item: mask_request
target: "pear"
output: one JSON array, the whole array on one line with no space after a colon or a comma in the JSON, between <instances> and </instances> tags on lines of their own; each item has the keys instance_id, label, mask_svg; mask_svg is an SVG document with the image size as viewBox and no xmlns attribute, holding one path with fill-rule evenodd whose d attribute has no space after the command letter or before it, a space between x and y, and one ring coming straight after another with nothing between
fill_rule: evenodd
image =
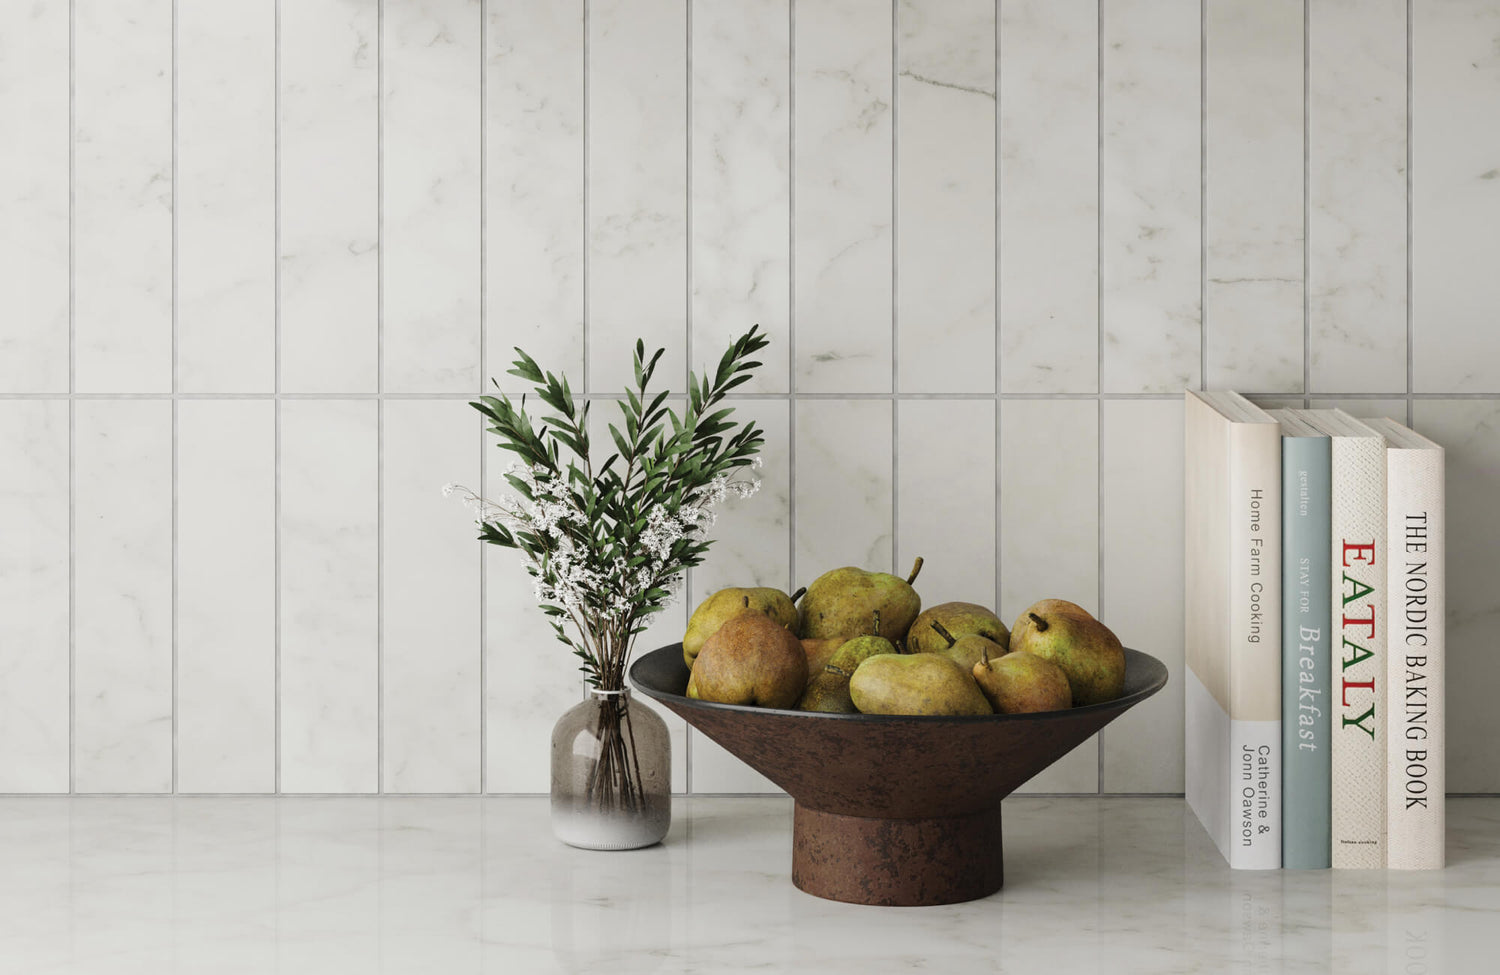
<instances>
[{"instance_id":1,"label":"pear","mask_svg":"<svg viewBox=\"0 0 1500 975\"><path fill-rule=\"evenodd\" d=\"M903 639L921 608L920 598L912 587L924 561L918 557L909 576L904 580L894 575L848 566L826 572L811 583L800 605L801 636L809 638L841 637L845 639L864 634L872 612L879 611L881 615L880 634L894 644Z\"/></svg>"},{"instance_id":2,"label":"pear","mask_svg":"<svg viewBox=\"0 0 1500 975\"><path fill-rule=\"evenodd\" d=\"M767 614L784 626L795 627L799 619L795 601L806 590L800 590L790 596L778 589L765 587L729 587L715 592L703 600L693 612L682 640L684 660L691 669L705 641L729 619L741 613L747 608Z\"/></svg>"},{"instance_id":3,"label":"pear","mask_svg":"<svg viewBox=\"0 0 1500 975\"><path fill-rule=\"evenodd\" d=\"M849 688L853 703L862 713L894 715L989 715L993 711L970 674L949 657L927 653L913 654L878 654L867 658L853 673Z\"/></svg>"},{"instance_id":4,"label":"pear","mask_svg":"<svg viewBox=\"0 0 1500 975\"><path fill-rule=\"evenodd\" d=\"M751 611L732 617L704 642L690 675L686 693L689 698L728 704L755 705L773 708L791 708L800 699L807 682L807 658L800 641L790 629L764 613Z\"/></svg>"},{"instance_id":5,"label":"pear","mask_svg":"<svg viewBox=\"0 0 1500 975\"><path fill-rule=\"evenodd\" d=\"M1004 647L1009 645L1009 630L996 614L983 606L968 602L955 601L938 604L923 610L913 623L906 639L906 649L908 653L940 651L950 644L938 634L932 623L939 623L958 640L970 634L982 636Z\"/></svg>"},{"instance_id":6,"label":"pear","mask_svg":"<svg viewBox=\"0 0 1500 975\"><path fill-rule=\"evenodd\" d=\"M1010 631L1009 647L1013 650L1018 648L1018 643L1029 638L1027 634L1035 627L1030 617L1033 613L1043 617L1050 613L1059 611L1091 617L1090 613L1077 604L1067 600L1052 598L1048 598L1037 601L1027 608L1016 620Z\"/></svg>"},{"instance_id":7,"label":"pear","mask_svg":"<svg viewBox=\"0 0 1500 975\"><path fill-rule=\"evenodd\" d=\"M799 710L832 713L857 713L849 692L849 683L853 673L864 660L876 654L895 654L897 649L889 640L878 635L880 627L878 612L874 614L872 633L843 642L822 670L810 676L806 689L798 706Z\"/></svg>"},{"instance_id":8,"label":"pear","mask_svg":"<svg viewBox=\"0 0 1500 975\"><path fill-rule=\"evenodd\" d=\"M1011 714L1040 712L1066 709L1072 706L1072 693L1066 674L1052 662L1025 651L1016 651L997 658L987 658L974 665L972 674L982 693L997 713Z\"/></svg>"},{"instance_id":9,"label":"pear","mask_svg":"<svg viewBox=\"0 0 1500 975\"><path fill-rule=\"evenodd\" d=\"M1055 663L1066 675L1071 689L1073 706L1082 706L1114 700L1123 692L1126 659L1120 641L1105 625L1075 605L1061 600L1047 600L1040 604L1034 604L1012 630L1010 653L1028 652Z\"/></svg>"},{"instance_id":10,"label":"pear","mask_svg":"<svg viewBox=\"0 0 1500 975\"><path fill-rule=\"evenodd\" d=\"M956 638L944 624L935 619L930 621L930 630L936 633L940 639L947 641L946 645L934 650L917 652L931 652L950 657L960 664L966 671L972 671L977 663L990 657L999 657L1009 652L1008 647L977 633L972 633ZM908 642L908 650L911 646L910 636Z\"/></svg>"}]
</instances>

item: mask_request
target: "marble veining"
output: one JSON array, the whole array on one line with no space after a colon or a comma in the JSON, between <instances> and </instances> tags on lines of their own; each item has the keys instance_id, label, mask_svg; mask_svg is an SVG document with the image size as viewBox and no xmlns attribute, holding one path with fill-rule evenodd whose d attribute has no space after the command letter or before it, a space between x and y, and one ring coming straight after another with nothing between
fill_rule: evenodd
<instances>
[{"instance_id":1,"label":"marble veining","mask_svg":"<svg viewBox=\"0 0 1500 975\"><path fill-rule=\"evenodd\" d=\"M0 217L0 293L7 295L7 313L0 317L0 390L31 393L68 392L69 290L69 75L68 60L70 22L68 6L38 3L29 5L9 4L0 14L0 35L25 39L23 43L7 44L0 59L0 130L6 133L4 148L0 148Z\"/></svg>"},{"instance_id":2,"label":"marble veining","mask_svg":"<svg viewBox=\"0 0 1500 975\"><path fill-rule=\"evenodd\" d=\"M676 799L673 827L662 845L638 852L602 854L568 848L550 837L546 799L8 799L0 802L7 829L0 837L0 900L7 963L29 972L165 971L209 967L217 971L551 972L861 972L875 970L1173 972L1478 971L1490 957L1492 917L1500 907L1500 813L1495 799L1456 799L1449 806L1448 868L1438 872L1229 871L1180 798L1015 798L1005 802L1006 885L983 900L931 908L878 908L827 901L802 893L790 883L791 803L786 799Z\"/></svg>"},{"instance_id":3,"label":"marble veining","mask_svg":"<svg viewBox=\"0 0 1500 975\"><path fill-rule=\"evenodd\" d=\"M772 342L755 377L739 390L749 393L785 393L789 385L791 104L789 0L713 0L692 5L692 70L689 126L691 142L691 335L695 369L714 364L721 350L756 322Z\"/></svg>"},{"instance_id":4,"label":"marble veining","mask_svg":"<svg viewBox=\"0 0 1500 975\"><path fill-rule=\"evenodd\" d=\"M1406 2L1387 0L1377 3L1333 2L1308 6L1307 152L1308 156L1307 273L1310 388L1328 392L1405 389L1407 222Z\"/></svg>"},{"instance_id":5,"label":"marble veining","mask_svg":"<svg viewBox=\"0 0 1500 975\"><path fill-rule=\"evenodd\" d=\"M279 187L280 389L297 393L359 393L377 389L379 162L379 90L377 82L378 0L303 0L280 6Z\"/></svg>"},{"instance_id":6,"label":"marble veining","mask_svg":"<svg viewBox=\"0 0 1500 975\"><path fill-rule=\"evenodd\" d=\"M81 401L75 405L75 484L73 557L75 610L73 686L74 706L73 752L75 789L85 792L170 792L173 787L173 691L172 410L169 402L149 401Z\"/></svg>"}]
</instances>

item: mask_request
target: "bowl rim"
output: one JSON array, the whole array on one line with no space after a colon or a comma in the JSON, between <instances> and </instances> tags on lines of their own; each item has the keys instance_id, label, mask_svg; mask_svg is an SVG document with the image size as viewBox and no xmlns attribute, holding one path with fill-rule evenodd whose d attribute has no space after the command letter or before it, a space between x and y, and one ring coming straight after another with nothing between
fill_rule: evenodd
<instances>
[{"instance_id":1,"label":"bowl rim","mask_svg":"<svg viewBox=\"0 0 1500 975\"><path fill-rule=\"evenodd\" d=\"M633 688L656 700L703 710L822 720L839 720L873 722L945 722L978 723L1000 721L1058 720L1128 708L1160 691L1169 681L1169 670L1161 660L1145 652L1125 647L1128 675L1132 658L1138 658L1150 669L1160 668L1160 673L1148 677L1146 686L1106 702L1049 711L1010 714L998 713L986 715L891 715L856 713L830 713L706 701L664 691L645 685L636 674L649 658L671 651L681 660L682 644L678 642L655 649L637 657L628 668L629 682Z\"/></svg>"}]
</instances>

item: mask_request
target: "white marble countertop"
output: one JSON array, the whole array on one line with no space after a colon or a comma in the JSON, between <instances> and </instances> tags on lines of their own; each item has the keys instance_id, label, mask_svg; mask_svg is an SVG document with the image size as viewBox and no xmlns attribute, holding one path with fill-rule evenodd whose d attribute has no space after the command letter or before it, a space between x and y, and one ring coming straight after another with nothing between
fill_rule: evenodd
<instances>
[{"instance_id":1,"label":"white marble countertop","mask_svg":"<svg viewBox=\"0 0 1500 975\"><path fill-rule=\"evenodd\" d=\"M672 830L663 846L626 853L594 853L567 848L551 838L545 798L187 798L0 799L0 973L331 973L772 972L1343 972L1432 973L1486 971L1500 938L1500 798L1449 801L1449 868L1440 872L1230 872L1179 798L1013 798L1005 802L1006 887L986 900L935 908L873 908L826 901L804 894L790 884L791 802L783 798L676 799Z\"/></svg>"}]
</instances>

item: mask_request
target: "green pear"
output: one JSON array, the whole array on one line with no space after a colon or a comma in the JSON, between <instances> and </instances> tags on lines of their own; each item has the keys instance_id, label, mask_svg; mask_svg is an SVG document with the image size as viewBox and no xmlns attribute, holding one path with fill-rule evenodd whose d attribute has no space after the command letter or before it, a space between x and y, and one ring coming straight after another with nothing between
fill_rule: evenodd
<instances>
[{"instance_id":1,"label":"green pear","mask_svg":"<svg viewBox=\"0 0 1500 975\"><path fill-rule=\"evenodd\" d=\"M781 625L795 627L798 621L798 612L795 603L802 590L790 596L778 589L765 587L729 587L715 592L703 600L693 612L682 640L684 660L691 669L705 641L729 619L749 609L767 614Z\"/></svg>"},{"instance_id":2,"label":"green pear","mask_svg":"<svg viewBox=\"0 0 1500 975\"><path fill-rule=\"evenodd\" d=\"M809 585L800 605L801 636L813 638L841 637L846 639L865 634L872 612L881 613L881 635L895 644L904 638L921 607L920 598L912 586L922 566L922 559L918 557L909 576L904 580L894 575L848 566L826 572Z\"/></svg>"},{"instance_id":3,"label":"green pear","mask_svg":"<svg viewBox=\"0 0 1500 975\"><path fill-rule=\"evenodd\" d=\"M1047 605L1035 604L1012 629L1011 653L1027 652L1055 663L1066 675L1071 689L1073 706L1082 706L1114 700L1123 692L1125 661L1123 648L1117 637L1102 623L1075 605L1059 600L1047 600Z\"/></svg>"},{"instance_id":4,"label":"green pear","mask_svg":"<svg viewBox=\"0 0 1500 975\"><path fill-rule=\"evenodd\" d=\"M864 660L876 654L895 654L897 649L889 640L879 635L879 614L875 613L872 634L853 638L842 643L822 670L810 676L807 687L798 706L799 710L832 713L857 713L849 692L849 683L853 673Z\"/></svg>"},{"instance_id":5,"label":"green pear","mask_svg":"<svg viewBox=\"0 0 1500 975\"><path fill-rule=\"evenodd\" d=\"M861 713L893 715L985 715L994 713L970 674L951 658L936 654L920 653L916 654L879 654L866 658L853 673L849 688L852 701Z\"/></svg>"},{"instance_id":6,"label":"green pear","mask_svg":"<svg viewBox=\"0 0 1500 975\"><path fill-rule=\"evenodd\" d=\"M689 698L728 704L756 705L773 708L791 708L800 699L807 682L807 658L800 641L790 629L764 613L747 612L731 618L704 642L690 675L686 693Z\"/></svg>"},{"instance_id":7,"label":"green pear","mask_svg":"<svg viewBox=\"0 0 1500 975\"><path fill-rule=\"evenodd\" d=\"M1010 631L1009 647L1013 650L1018 649L1019 644L1029 639L1029 634L1035 628L1031 617L1032 613L1042 617L1050 613L1058 611L1092 617L1090 613L1077 604L1064 599L1048 598L1037 601L1027 608L1016 620Z\"/></svg>"},{"instance_id":8,"label":"green pear","mask_svg":"<svg viewBox=\"0 0 1500 975\"><path fill-rule=\"evenodd\" d=\"M1031 713L1066 709L1072 706L1072 693L1066 674L1050 661L1024 651L1015 651L999 657L985 659L973 666L972 673L979 688L996 712L1006 714Z\"/></svg>"},{"instance_id":9,"label":"green pear","mask_svg":"<svg viewBox=\"0 0 1500 975\"><path fill-rule=\"evenodd\" d=\"M935 649L914 652L931 652L950 657L958 663L967 671L972 671L976 664L991 657L1000 657L1008 652L1008 647L977 633L970 633L960 637L955 637L944 624L934 619L929 624L931 631L937 634L940 639L946 641L946 645ZM912 641L908 637L908 650Z\"/></svg>"},{"instance_id":10,"label":"green pear","mask_svg":"<svg viewBox=\"0 0 1500 975\"><path fill-rule=\"evenodd\" d=\"M935 621L943 625L950 634L959 639L971 634L984 637L1004 647L1009 647L1009 631L998 616L983 606L967 602L953 601L939 604L923 610L913 623L906 639L906 651L910 653L940 651L949 645L946 639L940 636L932 625Z\"/></svg>"}]
</instances>

